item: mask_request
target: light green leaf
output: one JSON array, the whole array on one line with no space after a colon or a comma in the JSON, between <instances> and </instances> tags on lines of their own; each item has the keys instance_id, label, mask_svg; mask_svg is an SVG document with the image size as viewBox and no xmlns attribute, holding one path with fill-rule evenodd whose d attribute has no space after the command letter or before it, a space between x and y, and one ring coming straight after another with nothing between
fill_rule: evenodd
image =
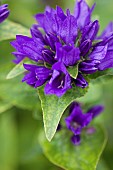
<instances>
[{"instance_id":1,"label":"light green leaf","mask_svg":"<svg viewBox=\"0 0 113 170\"><path fill-rule=\"evenodd\" d=\"M76 79L78 74L78 63L77 65L68 67L68 69L67 69L69 73L72 78Z\"/></svg>"},{"instance_id":2,"label":"light green leaf","mask_svg":"<svg viewBox=\"0 0 113 170\"><path fill-rule=\"evenodd\" d=\"M12 39L15 39L16 34L20 34L29 36L30 34L28 29L21 25L8 20L4 21L1 25L0 23L0 41Z\"/></svg>"},{"instance_id":3,"label":"light green leaf","mask_svg":"<svg viewBox=\"0 0 113 170\"><path fill-rule=\"evenodd\" d=\"M18 160L18 152L19 154L17 146L18 142L17 139L18 139L17 135L18 133L17 128L15 122L15 118L13 110L9 111L8 111L3 114L0 115L0 170L12 170L16 169L18 161L17 158Z\"/></svg>"},{"instance_id":4,"label":"light green leaf","mask_svg":"<svg viewBox=\"0 0 113 170\"><path fill-rule=\"evenodd\" d=\"M82 133L82 138L80 146L76 146L71 143L70 138L70 131L69 134L67 130L62 130L57 132L52 142L50 143L45 139L43 134L42 133L39 137L40 145L41 145L46 157L53 163L61 167L66 170L96 170L97 164L104 148L106 143L106 139L105 134L102 128L101 127L96 125L95 127L96 131L94 134L90 135L84 133L83 135Z\"/></svg>"},{"instance_id":5,"label":"light green leaf","mask_svg":"<svg viewBox=\"0 0 113 170\"><path fill-rule=\"evenodd\" d=\"M77 98L83 96L87 92L87 88L83 89L75 86L70 90L67 91L62 97L58 98L57 96L53 95L45 95L44 93L44 89L43 87L39 88L38 93L39 91L39 97L41 101L41 105L43 112L43 117L45 132L47 138L50 142L53 137L55 133L59 122L63 113L70 103L74 101Z\"/></svg>"},{"instance_id":6,"label":"light green leaf","mask_svg":"<svg viewBox=\"0 0 113 170\"><path fill-rule=\"evenodd\" d=\"M25 72L25 70L23 66L23 62L22 62L17 65L10 71L6 77L6 79L11 79Z\"/></svg>"},{"instance_id":7,"label":"light green leaf","mask_svg":"<svg viewBox=\"0 0 113 170\"><path fill-rule=\"evenodd\" d=\"M0 100L0 113L2 113L11 108L12 106L13 105L9 102L2 100Z\"/></svg>"},{"instance_id":8,"label":"light green leaf","mask_svg":"<svg viewBox=\"0 0 113 170\"><path fill-rule=\"evenodd\" d=\"M7 102L12 104L12 105L23 109L32 110L32 111L36 109L37 109L37 114L39 113L41 109L40 106L40 101L37 94L37 90L29 86L25 83L22 83L21 81L24 75L19 75L19 76L14 78L14 79L7 80L6 77L9 72L14 66L13 62L12 64L12 59L13 59L11 55L12 49L9 43L9 41L2 41L4 42L0 42L0 46L2 50L0 50L0 86L0 98ZM7 52L6 50L7 48ZM26 62L28 62L27 60Z\"/></svg>"},{"instance_id":9,"label":"light green leaf","mask_svg":"<svg viewBox=\"0 0 113 170\"><path fill-rule=\"evenodd\" d=\"M0 96L3 100L7 100L5 101L11 102L11 104L20 108L21 108L29 110L35 110L37 107L37 113L40 109L40 103L37 93L36 89L33 88L29 86L25 83L22 83L21 81L22 77L19 76L14 79L8 80L0 81Z\"/></svg>"},{"instance_id":10,"label":"light green leaf","mask_svg":"<svg viewBox=\"0 0 113 170\"><path fill-rule=\"evenodd\" d=\"M113 68L108 69L103 71L97 71L96 73L89 75L90 80L91 79L104 78L108 76L109 78L109 76L113 76Z\"/></svg>"},{"instance_id":11,"label":"light green leaf","mask_svg":"<svg viewBox=\"0 0 113 170\"><path fill-rule=\"evenodd\" d=\"M112 80L113 80L113 68L108 69L103 71L97 71L96 73L89 75L89 79L91 80L93 84L95 83L99 83L97 84L102 83L100 84L105 83L106 83Z\"/></svg>"},{"instance_id":12,"label":"light green leaf","mask_svg":"<svg viewBox=\"0 0 113 170\"><path fill-rule=\"evenodd\" d=\"M96 84L92 83L89 84L89 89L87 94L86 95L82 97L77 99L77 101L82 103L82 102L86 104L86 103L90 104L88 103L93 103L94 105L94 102L99 102L97 101L101 102L99 100L101 99L102 95L102 88L101 84L97 84L96 82Z\"/></svg>"}]
</instances>

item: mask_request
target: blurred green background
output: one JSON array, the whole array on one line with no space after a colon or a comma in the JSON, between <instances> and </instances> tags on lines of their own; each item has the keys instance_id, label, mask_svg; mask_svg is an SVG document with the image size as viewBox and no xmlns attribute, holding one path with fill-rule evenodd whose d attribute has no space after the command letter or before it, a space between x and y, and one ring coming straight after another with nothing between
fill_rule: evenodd
<instances>
[{"instance_id":1,"label":"blurred green background","mask_svg":"<svg viewBox=\"0 0 113 170\"><path fill-rule=\"evenodd\" d=\"M13 50L8 41L3 41L5 42L0 43L0 170L46 170L44 169L53 170L59 170L62 168L59 168L50 163L45 157L38 143L38 134L41 128L43 128L42 113L41 114L40 102L37 95L35 90L29 87L25 84L21 83L21 76L18 77L12 80L5 80L7 74L14 65L11 61L12 61L13 57L11 53ZM101 117L100 117L102 122L106 128L108 133L108 142L105 150L102 156L102 160L100 162L98 166L98 170L113 170L113 164L112 162L113 158L113 97L113 80L107 81L105 83L101 82L98 86L95 84L92 91L92 101L106 104L105 105L105 111ZM2 3L8 3L11 13L9 19L29 28L35 21L33 15L39 12L43 12L46 5L50 5L54 7L59 4L63 9L70 8L73 12L74 0L18 0L20 1L12 0L3 0ZM100 30L102 30L109 22L113 20L113 0L89 0L88 2L91 6L95 1L97 5L93 14L93 18L99 19L101 25ZM86 102L84 97L84 102Z\"/></svg>"}]
</instances>

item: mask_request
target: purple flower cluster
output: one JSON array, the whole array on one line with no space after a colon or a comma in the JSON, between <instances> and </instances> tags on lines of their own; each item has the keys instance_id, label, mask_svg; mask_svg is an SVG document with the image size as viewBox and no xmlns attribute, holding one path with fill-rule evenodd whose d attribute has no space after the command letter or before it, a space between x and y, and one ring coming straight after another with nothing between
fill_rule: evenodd
<instances>
[{"instance_id":1,"label":"purple flower cluster","mask_svg":"<svg viewBox=\"0 0 113 170\"><path fill-rule=\"evenodd\" d=\"M71 132L72 130L73 136L71 138L72 143L75 145L79 145L81 141L81 133L84 128L86 129L87 128L87 133L92 133L94 132L94 128L90 128L90 126L88 129L87 127L94 118L97 116L103 111L104 107L100 105L95 106L88 110L87 113L83 114L80 104L76 102L73 102L70 108L70 113L68 117L66 119L65 117L65 122L67 127Z\"/></svg>"},{"instance_id":2,"label":"purple flower cluster","mask_svg":"<svg viewBox=\"0 0 113 170\"><path fill-rule=\"evenodd\" d=\"M113 67L113 25L111 22L108 26L103 32L101 36L97 36L99 28L99 24L98 20L92 21L91 16L95 6L95 4L90 8L84 0L80 0L76 2L74 13L73 16L67 8L66 15L61 8L57 6L55 10L47 6L44 13L35 14L35 18L38 24L33 25L31 29L31 37L21 35L17 35L15 40L10 43L17 50L12 54L17 58L13 61L17 64L24 60L29 59L31 62L31 64L24 64L24 67L27 72L25 76L22 81L36 88L46 83L44 90L45 94L54 94L59 97L66 93L66 91L74 86L78 86L84 88L88 86L88 82L85 80L86 75L95 73L97 71L102 71L109 68ZM72 70L74 66L78 67L78 72L77 76L71 76L69 72L70 67Z\"/></svg>"},{"instance_id":3,"label":"purple flower cluster","mask_svg":"<svg viewBox=\"0 0 113 170\"><path fill-rule=\"evenodd\" d=\"M0 23L2 23L9 15L10 11L8 9L8 5L6 4L4 4L0 6Z\"/></svg>"}]
</instances>

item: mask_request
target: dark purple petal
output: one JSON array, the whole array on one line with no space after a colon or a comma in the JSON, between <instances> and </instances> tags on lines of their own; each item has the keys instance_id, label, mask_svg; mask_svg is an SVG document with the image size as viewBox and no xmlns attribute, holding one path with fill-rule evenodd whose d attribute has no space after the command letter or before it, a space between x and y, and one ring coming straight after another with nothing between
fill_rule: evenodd
<instances>
[{"instance_id":1,"label":"dark purple petal","mask_svg":"<svg viewBox=\"0 0 113 170\"><path fill-rule=\"evenodd\" d=\"M52 65L55 63L54 55L51 51L46 49L47 50L43 50L42 52L43 60L44 61Z\"/></svg>"},{"instance_id":2,"label":"dark purple petal","mask_svg":"<svg viewBox=\"0 0 113 170\"><path fill-rule=\"evenodd\" d=\"M101 71L105 70L109 68L112 68L113 66L113 51L108 51L106 56L101 62L98 66L98 69Z\"/></svg>"},{"instance_id":3,"label":"dark purple petal","mask_svg":"<svg viewBox=\"0 0 113 170\"><path fill-rule=\"evenodd\" d=\"M77 22L74 16L70 15L71 16L67 16L67 17L64 21L62 25L61 31L60 34L61 37L66 44L74 44L77 36Z\"/></svg>"},{"instance_id":4,"label":"dark purple petal","mask_svg":"<svg viewBox=\"0 0 113 170\"><path fill-rule=\"evenodd\" d=\"M81 42L80 49L80 51L81 53L80 52L81 56L85 56L87 54L91 47L92 43L90 39L85 40L82 44Z\"/></svg>"},{"instance_id":5,"label":"dark purple petal","mask_svg":"<svg viewBox=\"0 0 113 170\"><path fill-rule=\"evenodd\" d=\"M91 54L88 56L91 60L99 60L100 61L105 58L105 57L107 53L108 45L104 45L106 46L99 46L95 47Z\"/></svg>"},{"instance_id":6,"label":"dark purple petal","mask_svg":"<svg viewBox=\"0 0 113 170\"><path fill-rule=\"evenodd\" d=\"M38 79L35 84L35 88L42 86L47 80L45 79L40 80L42 79Z\"/></svg>"},{"instance_id":7,"label":"dark purple petal","mask_svg":"<svg viewBox=\"0 0 113 170\"><path fill-rule=\"evenodd\" d=\"M8 9L8 4L4 4L0 6L0 23L2 23L9 15L10 11Z\"/></svg>"},{"instance_id":8,"label":"dark purple petal","mask_svg":"<svg viewBox=\"0 0 113 170\"><path fill-rule=\"evenodd\" d=\"M41 55L42 53L43 48L44 50L44 45L41 40L37 39L33 40L35 39L26 36L18 35L16 36L16 40L11 42L11 45L19 52L30 59L34 61L43 60ZM19 56L18 57L19 59ZM21 56L20 57L21 59Z\"/></svg>"},{"instance_id":9,"label":"dark purple petal","mask_svg":"<svg viewBox=\"0 0 113 170\"><path fill-rule=\"evenodd\" d=\"M92 41L95 39L99 29L99 23L96 19L95 21L84 27L84 29L82 29L82 42L85 40L90 39Z\"/></svg>"},{"instance_id":10,"label":"dark purple petal","mask_svg":"<svg viewBox=\"0 0 113 170\"><path fill-rule=\"evenodd\" d=\"M65 120L67 128L73 132L75 136L76 135L77 135L81 133L82 128L86 127L91 121L92 119L92 113L83 114L80 105L79 105L75 103L75 106L70 114Z\"/></svg>"},{"instance_id":11,"label":"dark purple petal","mask_svg":"<svg viewBox=\"0 0 113 170\"><path fill-rule=\"evenodd\" d=\"M79 48L78 48L71 46L63 46L59 43L56 43L56 54L55 59L61 62L62 62L67 66L72 66L77 63L78 60L80 60L80 53Z\"/></svg>"},{"instance_id":12,"label":"dark purple petal","mask_svg":"<svg viewBox=\"0 0 113 170\"><path fill-rule=\"evenodd\" d=\"M49 69L43 66L38 66L35 70L36 77L39 79L46 79L50 76L52 75L52 70Z\"/></svg>"},{"instance_id":13,"label":"dark purple petal","mask_svg":"<svg viewBox=\"0 0 113 170\"><path fill-rule=\"evenodd\" d=\"M46 84L45 89L45 94L54 94L58 96L59 97L60 97L64 94L65 94L67 90L71 88L71 79L63 63L58 62L54 64L52 68L53 69L53 73L51 78L49 82Z\"/></svg>"},{"instance_id":14,"label":"dark purple petal","mask_svg":"<svg viewBox=\"0 0 113 170\"><path fill-rule=\"evenodd\" d=\"M45 19L45 15L43 13L39 13L34 16L40 27L45 28L44 23Z\"/></svg>"},{"instance_id":15,"label":"dark purple petal","mask_svg":"<svg viewBox=\"0 0 113 170\"><path fill-rule=\"evenodd\" d=\"M63 11L62 8L61 9L58 5L56 9L57 15L60 19L61 17L61 19L63 22L66 18L66 16Z\"/></svg>"},{"instance_id":16,"label":"dark purple petal","mask_svg":"<svg viewBox=\"0 0 113 170\"><path fill-rule=\"evenodd\" d=\"M31 77L35 77L35 73L34 72L30 72L26 74L25 73L24 79L23 77L22 82L25 82L27 80L33 78Z\"/></svg>"},{"instance_id":17,"label":"dark purple petal","mask_svg":"<svg viewBox=\"0 0 113 170\"><path fill-rule=\"evenodd\" d=\"M31 29L30 29L32 37L42 39L40 40L44 41L43 35L42 34L40 30L39 31L39 26L37 24L33 24L35 25L32 25Z\"/></svg>"},{"instance_id":18,"label":"dark purple petal","mask_svg":"<svg viewBox=\"0 0 113 170\"><path fill-rule=\"evenodd\" d=\"M32 77L26 80L26 82L27 84L33 86L34 87L37 80L35 77Z\"/></svg>"},{"instance_id":19,"label":"dark purple petal","mask_svg":"<svg viewBox=\"0 0 113 170\"><path fill-rule=\"evenodd\" d=\"M80 145L81 140L80 135L73 135L71 138L72 143L75 145Z\"/></svg>"},{"instance_id":20,"label":"dark purple petal","mask_svg":"<svg viewBox=\"0 0 113 170\"><path fill-rule=\"evenodd\" d=\"M59 42L59 39L53 34L46 34L45 37L45 42L48 47L49 45L54 52L56 50L55 45L56 42Z\"/></svg>"},{"instance_id":21,"label":"dark purple petal","mask_svg":"<svg viewBox=\"0 0 113 170\"><path fill-rule=\"evenodd\" d=\"M23 64L24 68L28 71L35 71L35 70L38 66L37 65L29 64Z\"/></svg>"},{"instance_id":22,"label":"dark purple petal","mask_svg":"<svg viewBox=\"0 0 113 170\"><path fill-rule=\"evenodd\" d=\"M51 21L51 16L48 15L51 13L47 12L47 14L36 14L35 17L38 22L39 26L43 28L46 33L48 32L49 33L53 32L52 31L52 25L53 23ZM49 19L50 17L50 21ZM50 27L50 25L51 25L51 26Z\"/></svg>"},{"instance_id":23,"label":"dark purple petal","mask_svg":"<svg viewBox=\"0 0 113 170\"><path fill-rule=\"evenodd\" d=\"M89 24L91 20L91 15L93 10L95 6L95 4L93 5L91 9L89 7L85 1L86 0L77 0L76 3L74 13L74 15L77 20L77 24L79 28L83 28L84 26Z\"/></svg>"},{"instance_id":24,"label":"dark purple petal","mask_svg":"<svg viewBox=\"0 0 113 170\"><path fill-rule=\"evenodd\" d=\"M16 50L24 54L26 54L23 49L23 47L22 49L23 45L28 44L30 44L30 46L34 45L33 39L26 36L20 35L16 35L16 40L12 41L11 44Z\"/></svg>"},{"instance_id":25,"label":"dark purple petal","mask_svg":"<svg viewBox=\"0 0 113 170\"><path fill-rule=\"evenodd\" d=\"M35 17L38 22L39 26L43 28L44 29L46 33L50 33L55 32L56 33L57 32L59 28L58 28L60 24L61 20L56 14L56 11L54 9L50 8L46 8L46 9L44 14L40 13L42 14L36 14Z\"/></svg>"},{"instance_id":26,"label":"dark purple petal","mask_svg":"<svg viewBox=\"0 0 113 170\"><path fill-rule=\"evenodd\" d=\"M95 106L89 109L88 112L91 113L92 113L92 117L94 118L100 114L104 109L104 106L100 105L96 105L98 106Z\"/></svg>"},{"instance_id":27,"label":"dark purple petal","mask_svg":"<svg viewBox=\"0 0 113 170\"><path fill-rule=\"evenodd\" d=\"M79 70L84 73L87 74L91 74L97 71L98 69L98 64L101 62L97 60L87 60L79 64Z\"/></svg>"},{"instance_id":28,"label":"dark purple petal","mask_svg":"<svg viewBox=\"0 0 113 170\"><path fill-rule=\"evenodd\" d=\"M28 71L29 71L24 77L22 80L22 82L25 82L30 85L36 88L44 84L48 79L51 75L52 74L52 70L49 69L43 66L39 66L30 64L24 64L24 68Z\"/></svg>"},{"instance_id":29,"label":"dark purple petal","mask_svg":"<svg viewBox=\"0 0 113 170\"><path fill-rule=\"evenodd\" d=\"M52 25L53 31L56 35L57 33L57 38L59 36L60 38L60 29L61 31L63 20L62 22L61 18L59 18L55 13L55 16L54 21Z\"/></svg>"},{"instance_id":30,"label":"dark purple petal","mask_svg":"<svg viewBox=\"0 0 113 170\"><path fill-rule=\"evenodd\" d=\"M104 60L99 64L98 69L101 71L105 70L109 68L112 68L113 66L113 58L111 59L108 58L107 60Z\"/></svg>"},{"instance_id":31,"label":"dark purple petal","mask_svg":"<svg viewBox=\"0 0 113 170\"><path fill-rule=\"evenodd\" d=\"M79 73L77 77L74 81L74 82L76 85L77 86L82 88L86 88L88 85L88 83L85 79L82 74Z\"/></svg>"},{"instance_id":32,"label":"dark purple petal","mask_svg":"<svg viewBox=\"0 0 113 170\"><path fill-rule=\"evenodd\" d=\"M108 44L108 50L113 50L113 33L111 33L108 35L107 33L106 37L104 37L102 41L97 44L99 46L104 46Z\"/></svg>"},{"instance_id":33,"label":"dark purple petal","mask_svg":"<svg viewBox=\"0 0 113 170\"><path fill-rule=\"evenodd\" d=\"M16 58L12 61L16 64L18 64L22 61L23 61L26 56L26 55L20 52L12 52L12 53Z\"/></svg>"},{"instance_id":34,"label":"dark purple petal","mask_svg":"<svg viewBox=\"0 0 113 170\"><path fill-rule=\"evenodd\" d=\"M30 58L32 60L37 61L42 60L42 58L38 53L38 52L34 50L37 50L32 48L32 47L24 45L23 48L23 49L29 59Z\"/></svg>"},{"instance_id":35,"label":"dark purple petal","mask_svg":"<svg viewBox=\"0 0 113 170\"><path fill-rule=\"evenodd\" d=\"M102 71L106 69L111 68L113 67L113 45L112 47L113 43L113 39L111 37L107 42L109 43L104 46L100 46L96 47L94 51L93 51L89 57L89 58L94 59L100 60L100 63L98 64L98 68L101 72Z\"/></svg>"}]
</instances>

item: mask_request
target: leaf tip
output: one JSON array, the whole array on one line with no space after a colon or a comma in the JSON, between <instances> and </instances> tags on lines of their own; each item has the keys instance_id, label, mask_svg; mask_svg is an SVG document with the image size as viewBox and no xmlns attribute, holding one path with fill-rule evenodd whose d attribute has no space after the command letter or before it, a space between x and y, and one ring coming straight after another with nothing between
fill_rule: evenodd
<instances>
[{"instance_id":1,"label":"leaf tip","mask_svg":"<svg viewBox=\"0 0 113 170\"><path fill-rule=\"evenodd\" d=\"M6 79L11 79L12 78L9 73L8 73L6 77Z\"/></svg>"}]
</instances>

